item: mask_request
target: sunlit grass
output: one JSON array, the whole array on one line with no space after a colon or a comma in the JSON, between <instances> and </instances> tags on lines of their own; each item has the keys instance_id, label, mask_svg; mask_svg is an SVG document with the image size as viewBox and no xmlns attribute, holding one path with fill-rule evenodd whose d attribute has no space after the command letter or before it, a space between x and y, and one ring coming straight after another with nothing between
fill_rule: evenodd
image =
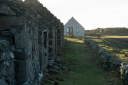
<instances>
[{"instance_id":1,"label":"sunlit grass","mask_svg":"<svg viewBox=\"0 0 128 85\"><path fill-rule=\"evenodd\" d=\"M128 36L104 36L101 38L128 38Z\"/></svg>"},{"instance_id":2,"label":"sunlit grass","mask_svg":"<svg viewBox=\"0 0 128 85\"><path fill-rule=\"evenodd\" d=\"M111 40L108 41L104 39L110 38L114 38L112 39L117 38L121 39L126 38L127 40L128 36L104 36L101 38L97 38L91 37L93 38L89 37L94 41L95 41L95 43L99 45L99 46L103 48L109 52L115 55L117 55L117 58L123 61L127 61L128 63L128 59L125 55L125 53L128 53L128 49L121 49L117 47L112 47L113 45L115 45L113 46L120 45L120 48L122 46L123 48L123 44L119 42L120 43L111 43L111 42ZM112 46L109 45L106 43L110 43L112 44L110 45Z\"/></svg>"},{"instance_id":3,"label":"sunlit grass","mask_svg":"<svg viewBox=\"0 0 128 85\"><path fill-rule=\"evenodd\" d=\"M84 43L84 40L80 39L74 38L65 37L65 40L72 42L80 43Z\"/></svg>"}]
</instances>

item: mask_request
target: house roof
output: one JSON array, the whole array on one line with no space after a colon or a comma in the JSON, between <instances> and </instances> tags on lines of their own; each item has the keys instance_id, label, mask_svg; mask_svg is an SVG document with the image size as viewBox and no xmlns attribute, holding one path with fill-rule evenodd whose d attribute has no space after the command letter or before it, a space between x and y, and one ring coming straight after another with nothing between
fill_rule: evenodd
<instances>
[{"instance_id":1,"label":"house roof","mask_svg":"<svg viewBox=\"0 0 128 85\"><path fill-rule=\"evenodd\" d=\"M73 17L64 25L66 26L73 25L77 25L84 29L84 27Z\"/></svg>"}]
</instances>

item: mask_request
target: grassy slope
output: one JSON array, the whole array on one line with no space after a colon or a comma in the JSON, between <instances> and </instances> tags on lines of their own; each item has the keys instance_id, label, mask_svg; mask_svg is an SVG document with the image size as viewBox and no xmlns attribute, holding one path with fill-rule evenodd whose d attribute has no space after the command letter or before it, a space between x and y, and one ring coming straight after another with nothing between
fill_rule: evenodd
<instances>
[{"instance_id":1,"label":"grassy slope","mask_svg":"<svg viewBox=\"0 0 128 85\"><path fill-rule=\"evenodd\" d=\"M127 41L128 37L128 36L104 36L100 39L94 38L94 40L92 36L92 38L95 42L96 40L97 45L98 44L107 50L111 53L117 55L119 59L125 62L128 62L128 57L125 57L125 54L128 53L128 46L127 42L124 42L123 39L126 39ZM118 40L121 39L123 40Z\"/></svg>"},{"instance_id":2,"label":"grassy slope","mask_svg":"<svg viewBox=\"0 0 128 85\"><path fill-rule=\"evenodd\" d=\"M60 85L118 85L117 83L119 82L112 81L116 79L113 79L106 76L109 76L109 74L104 72L105 71L103 71L98 67L97 67L96 63L97 65L96 57L97 57L95 53L90 50L83 42L79 40L73 39L68 38L67 40L68 40L66 47L65 45L64 59L66 64L69 69L70 67L70 72L65 73L64 76L64 81L60 82ZM112 82L116 84L111 84L109 83L113 83Z\"/></svg>"}]
</instances>

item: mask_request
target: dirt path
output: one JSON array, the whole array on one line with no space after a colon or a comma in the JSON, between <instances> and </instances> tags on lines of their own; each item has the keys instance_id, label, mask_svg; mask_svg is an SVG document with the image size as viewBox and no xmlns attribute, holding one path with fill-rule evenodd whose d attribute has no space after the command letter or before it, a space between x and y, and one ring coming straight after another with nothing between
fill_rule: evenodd
<instances>
[{"instance_id":1,"label":"dirt path","mask_svg":"<svg viewBox=\"0 0 128 85\"><path fill-rule=\"evenodd\" d=\"M70 71L63 75L64 79L64 81L60 82L60 84L58 85L117 85L120 84L116 81L115 83L114 79L107 77L108 75L109 77L109 74L104 72L104 71L97 66L98 59L97 58L96 60L97 56L88 46L85 45L83 41L75 39L72 39L68 38L67 41L68 39L67 45L65 47L64 52L65 50L64 55L64 59L67 66L70 70Z\"/></svg>"}]
</instances>

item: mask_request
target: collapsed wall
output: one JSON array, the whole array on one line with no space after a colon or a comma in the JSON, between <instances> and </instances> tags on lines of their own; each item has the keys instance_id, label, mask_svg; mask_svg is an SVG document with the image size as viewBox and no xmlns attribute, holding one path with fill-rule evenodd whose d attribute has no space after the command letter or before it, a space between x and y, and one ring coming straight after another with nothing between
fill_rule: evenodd
<instances>
[{"instance_id":1,"label":"collapsed wall","mask_svg":"<svg viewBox=\"0 0 128 85\"><path fill-rule=\"evenodd\" d=\"M63 38L63 24L40 3L36 0L25 0L24 2L21 0L1 0L0 3L0 62L0 70L1 68L0 77L0 85L40 85L41 81L42 80L49 64L53 64L60 55L60 49L62 48Z\"/></svg>"}]
</instances>

